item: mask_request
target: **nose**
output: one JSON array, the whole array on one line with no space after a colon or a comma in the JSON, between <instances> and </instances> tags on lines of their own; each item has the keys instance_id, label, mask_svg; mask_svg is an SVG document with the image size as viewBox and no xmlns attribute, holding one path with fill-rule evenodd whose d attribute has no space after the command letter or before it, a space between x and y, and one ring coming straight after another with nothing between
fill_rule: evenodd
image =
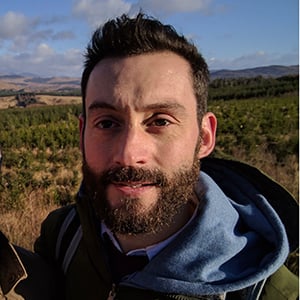
<instances>
[{"instance_id":1,"label":"nose","mask_svg":"<svg viewBox=\"0 0 300 300\"><path fill-rule=\"evenodd\" d=\"M114 164L121 166L140 166L146 164L148 160L149 152L151 148L150 142L146 132L140 127L136 127L130 126L132 127L125 128L119 136L115 144L114 150Z\"/></svg>"}]
</instances>

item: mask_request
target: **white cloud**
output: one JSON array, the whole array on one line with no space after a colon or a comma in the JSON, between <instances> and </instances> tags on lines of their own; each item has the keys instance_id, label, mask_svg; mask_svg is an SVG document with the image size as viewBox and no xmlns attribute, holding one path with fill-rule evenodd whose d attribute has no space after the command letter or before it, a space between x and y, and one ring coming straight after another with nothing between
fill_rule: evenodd
<instances>
[{"instance_id":1,"label":"white cloud","mask_svg":"<svg viewBox=\"0 0 300 300\"><path fill-rule=\"evenodd\" d=\"M45 43L52 40L58 41L59 40L68 40L75 39L75 33L70 30L58 30L53 24L58 22L62 22L62 18L54 15L51 19L47 19L38 17L32 17L30 18L21 13L10 11L0 17L0 35L1 53L10 53L8 52L20 53L24 52L35 47L40 43Z\"/></svg>"},{"instance_id":2,"label":"white cloud","mask_svg":"<svg viewBox=\"0 0 300 300\"><path fill-rule=\"evenodd\" d=\"M0 39L7 39L14 38L26 33L30 29L31 25L35 22L30 21L26 16L20 13L10 11L0 18Z\"/></svg>"},{"instance_id":3,"label":"white cloud","mask_svg":"<svg viewBox=\"0 0 300 300\"><path fill-rule=\"evenodd\" d=\"M74 32L66 30L65 31L61 31L53 34L52 37L53 40L67 40L74 39L75 37L75 36Z\"/></svg>"},{"instance_id":4,"label":"white cloud","mask_svg":"<svg viewBox=\"0 0 300 300\"><path fill-rule=\"evenodd\" d=\"M128 13L131 7L131 4L125 1L121 0L77 0L74 6L73 11L74 15L85 18L92 27L95 27L100 25L109 19L120 15L124 13Z\"/></svg>"},{"instance_id":5,"label":"white cloud","mask_svg":"<svg viewBox=\"0 0 300 300\"><path fill-rule=\"evenodd\" d=\"M31 52L24 52L12 54L4 54L0 56L0 73L7 74L15 73L16 74L20 74L24 72L36 74L38 76L63 76L80 77L82 68L83 57L81 51L76 49L70 49L61 53L56 51L45 43L41 43Z\"/></svg>"},{"instance_id":6,"label":"white cloud","mask_svg":"<svg viewBox=\"0 0 300 300\"><path fill-rule=\"evenodd\" d=\"M158 0L140 0L132 4L125 0L76 0L73 10L73 14L86 20L93 28L100 25L109 19L113 18L125 13L132 15L137 13L141 10L147 14L164 15L168 15L176 13L181 13L200 12L207 13L210 11L213 0L170 0L166 1Z\"/></svg>"},{"instance_id":7,"label":"white cloud","mask_svg":"<svg viewBox=\"0 0 300 300\"><path fill-rule=\"evenodd\" d=\"M145 13L166 14L180 13L199 12L206 12L210 6L212 0L184 0L186 1L178 0L171 0L167 1L157 0L139 0L135 5L134 3L132 10L138 10L141 8Z\"/></svg>"},{"instance_id":8,"label":"white cloud","mask_svg":"<svg viewBox=\"0 0 300 300\"><path fill-rule=\"evenodd\" d=\"M10 11L0 17L0 72L9 74L14 73L19 74L24 72L33 73L42 76L52 76L56 75L75 76L80 76L83 59L81 52L78 50L72 49L57 51L50 43L54 40L56 45L58 40L70 40L75 38L75 33L61 26L57 27L53 26L53 23L62 22L62 18L53 16L49 19L37 17L28 17L21 13Z\"/></svg>"},{"instance_id":9,"label":"white cloud","mask_svg":"<svg viewBox=\"0 0 300 300\"><path fill-rule=\"evenodd\" d=\"M36 50L36 54L39 56L46 57L52 56L54 54L54 50L48 45L44 43L43 43L39 45L38 46Z\"/></svg>"}]
</instances>

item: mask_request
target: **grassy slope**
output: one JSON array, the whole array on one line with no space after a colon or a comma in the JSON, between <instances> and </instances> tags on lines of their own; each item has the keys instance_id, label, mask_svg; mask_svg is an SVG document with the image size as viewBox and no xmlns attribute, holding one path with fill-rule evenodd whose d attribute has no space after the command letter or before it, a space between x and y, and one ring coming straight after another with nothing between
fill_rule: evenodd
<instances>
[{"instance_id":1,"label":"grassy slope","mask_svg":"<svg viewBox=\"0 0 300 300\"><path fill-rule=\"evenodd\" d=\"M3 148L4 157L0 188L0 227L11 239L15 243L30 249L39 232L40 224L47 214L55 208L72 201L72 197L76 192L81 180L81 156L78 146L77 117L80 107L61 107L52 108L32 108L24 110L4 110L0 112L0 142ZM286 187L298 199L298 172L299 168L298 159L298 94L275 98L222 101L210 102L209 109L215 113L219 119L217 145L214 155L223 157L228 156L255 165Z\"/></svg>"}]
</instances>

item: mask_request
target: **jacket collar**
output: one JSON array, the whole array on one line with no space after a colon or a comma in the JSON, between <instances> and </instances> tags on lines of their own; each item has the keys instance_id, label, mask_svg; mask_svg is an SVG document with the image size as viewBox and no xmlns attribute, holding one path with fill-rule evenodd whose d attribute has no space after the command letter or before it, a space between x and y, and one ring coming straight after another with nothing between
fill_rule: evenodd
<instances>
[{"instance_id":1,"label":"jacket collar","mask_svg":"<svg viewBox=\"0 0 300 300\"><path fill-rule=\"evenodd\" d=\"M21 260L14 247L8 240L1 231L0 234L0 267L1 265L0 272L0 287L4 295L6 295L13 292L14 288L18 285L19 282L27 278L27 274L23 264L22 264Z\"/></svg>"}]
</instances>

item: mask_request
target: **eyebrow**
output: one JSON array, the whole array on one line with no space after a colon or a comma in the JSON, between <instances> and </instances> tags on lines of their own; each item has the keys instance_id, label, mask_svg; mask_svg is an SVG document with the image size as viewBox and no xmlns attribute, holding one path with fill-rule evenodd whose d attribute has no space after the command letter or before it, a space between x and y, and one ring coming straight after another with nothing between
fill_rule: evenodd
<instances>
[{"instance_id":1,"label":"eyebrow","mask_svg":"<svg viewBox=\"0 0 300 300\"><path fill-rule=\"evenodd\" d=\"M95 101L97 102L93 102L90 106L89 104L88 111L91 111L99 109L106 109L117 110L116 107L106 102L101 102Z\"/></svg>"},{"instance_id":2,"label":"eyebrow","mask_svg":"<svg viewBox=\"0 0 300 300\"><path fill-rule=\"evenodd\" d=\"M185 107L182 105L176 102L157 102L159 103L155 103L147 105L143 110L166 110L185 111Z\"/></svg>"},{"instance_id":3,"label":"eyebrow","mask_svg":"<svg viewBox=\"0 0 300 300\"><path fill-rule=\"evenodd\" d=\"M180 103L165 101L167 102L160 102L147 105L138 109L138 111L160 110L165 110L182 111L182 112L186 110L186 109L183 105L179 104ZM104 102L94 101L88 108L89 111L91 111L99 109L107 109L111 110L118 111L118 107L106 102Z\"/></svg>"}]
</instances>

